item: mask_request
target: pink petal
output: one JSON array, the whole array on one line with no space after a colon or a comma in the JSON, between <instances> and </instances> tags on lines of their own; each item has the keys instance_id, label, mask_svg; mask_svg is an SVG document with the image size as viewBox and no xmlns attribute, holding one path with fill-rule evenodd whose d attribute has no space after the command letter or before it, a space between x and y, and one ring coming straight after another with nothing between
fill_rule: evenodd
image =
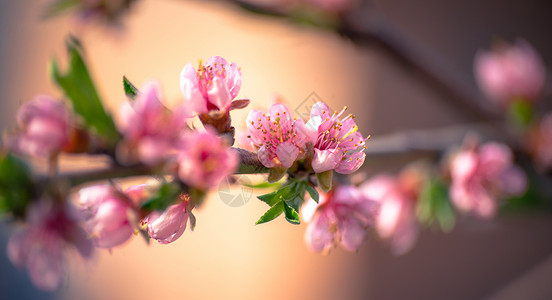
<instances>
[{"instance_id":1,"label":"pink petal","mask_svg":"<svg viewBox=\"0 0 552 300\"><path fill-rule=\"evenodd\" d=\"M151 237L157 240L160 244L165 244L173 242L181 236L185 230L188 217L188 215L185 210L187 204L183 203L169 206L162 214L158 212L152 212L145 220L148 224L148 231Z\"/></svg>"},{"instance_id":2,"label":"pink petal","mask_svg":"<svg viewBox=\"0 0 552 300\"><path fill-rule=\"evenodd\" d=\"M334 169L341 160L341 156L339 151L335 150L321 150L314 148L315 153L312 162L312 167L315 173L321 173L330 170Z\"/></svg>"},{"instance_id":3,"label":"pink petal","mask_svg":"<svg viewBox=\"0 0 552 300\"><path fill-rule=\"evenodd\" d=\"M349 174L354 172L358 170L363 164L366 156L364 152L362 151L358 151L360 152L355 152L354 154L346 156L345 159L340 161L337 165L335 169L336 172L343 174Z\"/></svg>"},{"instance_id":4,"label":"pink petal","mask_svg":"<svg viewBox=\"0 0 552 300\"><path fill-rule=\"evenodd\" d=\"M341 238L340 245L345 249L349 251L357 251L360 247L364 241L366 233L366 228L359 220L355 218L351 215L350 217L346 218L340 222L340 229L339 227Z\"/></svg>"},{"instance_id":5,"label":"pink petal","mask_svg":"<svg viewBox=\"0 0 552 300\"><path fill-rule=\"evenodd\" d=\"M305 235L305 241L307 245L312 251L317 252L327 252L334 245L335 225L331 222L329 218L326 214L323 213L316 216L313 222L309 223Z\"/></svg>"},{"instance_id":6,"label":"pink petal","mask_svg":"<svg viewBox=\"0 0 552 300\"><path fill-rule=\"evenodd\" d=\"M263 145L258 151L257 154L259 159L264 166L268 168L271 168L275 166L275 162L270 158L270 154L266 147L266 146Z\"/></svg>"},{"instance_id":7,"label":"pink petal","mask_svg":"<svg viewBox=\"0 0 552 300\"><path fill-rule=\"evenodd\" d=\"M217 76L213 78L211 86L207 92L209 100L211 103L218 107L218 109L223 111L227 111L232 99L229 91L223 79Z\"/></svg>"},{"instance_id":8,"label":"pink petal","mask_svg":"<svg viewBox=\"0 0 552 300\"><path fill-rule=\"evenodd\" d=\"M199 88L199 84L197 78L197 73L191 64L187 64L181 72L180 77L180 88L184 98L192 111L199 113L207 113L207 102L204 98Z\"/></svg>"},{"instance_id":9,"label":"pink petal","mask_svg":"<svg viewBox=\"0 0 552 300\"><path fill-rule=\"evenodd\" d=\"M278 158L282 164L285 168L290 168L295 161L299 153L299 149L294 145L290 142L286 141L277 146L276 151L275 151Z\"/></svg>"}]
</instances>

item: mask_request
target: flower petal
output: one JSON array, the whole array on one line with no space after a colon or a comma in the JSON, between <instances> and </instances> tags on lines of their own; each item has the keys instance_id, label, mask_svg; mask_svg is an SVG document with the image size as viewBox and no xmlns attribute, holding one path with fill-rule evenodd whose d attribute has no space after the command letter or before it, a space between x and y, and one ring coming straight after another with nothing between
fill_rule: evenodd
<instances>
[{"instance_id":1,"label":"flower petal","mask_svg":"<svg viewBox=\"0 0 552 300\"><path fill-rule=\"evenodd\" d=\"M290 142L286 141L277 146L275 153L282 164L285 168L290 168L295 161L299 153L299 149L294 145Z\"/></svg>"},{"instance_id":2,"label":"flower petal","mask_svg":"<svg viewBox=\"0 0 552 300\"><path fill-rule=\"evenodd\" d=\"M332 149L324 150L314 148L315 153L312 162L312 167L315 173L321 173L330 170L334 169L341 160L341 156L340 152Z\"/></svg>"}]
</instances>

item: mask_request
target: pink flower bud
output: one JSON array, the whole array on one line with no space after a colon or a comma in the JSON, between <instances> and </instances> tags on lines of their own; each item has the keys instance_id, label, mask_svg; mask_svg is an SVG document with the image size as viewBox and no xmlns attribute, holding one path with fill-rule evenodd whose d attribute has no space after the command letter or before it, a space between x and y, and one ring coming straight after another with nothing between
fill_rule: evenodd
<instances>
[{"instance_id":1,"label":"pink flower bud","mask_svg":"<svg viewBox=\"0 0 552 300\"><path fill-rule=\"evenodd\" d=\"M45 290L56 290L63 280L66 272L66 251L75 248L83 258L91 258L93 251L92 242L88 239L86 233L79 227L76 212L69 207L54 207L42 200L37 204L31 207L28 213L28 227L12 235L8 243L7 252L12 263L19 267L27 267L31 280L36 287Z\"/></svg>"},{"instance_id":2,"label":"pink flower bud","mask_svg":"<svg viewBox=\"0 0 552 300\"><path fill-rule=\"evenodd\" d=\"M517 167L513 163L513 156L510 149L506 145L493 142L489 142L476 149L469 149L461 151L454 156L451 162L450 166L452 181L450 189L450 196L453 203L458 209L466 213L470 213L482 218L487 219L492 218L496 213L498 202L501 197L523 194L527 188L527 179L524 173Z\"/></svg>"},{"instance_id":3,"label":"pink flower bud","mask_svg":"<svg viewBox=\"0 0 552 300\"><path fill-rule=\"evenodd\" d=\"M310 139L314 145L314 156L312 160L312 168L317 173L321 173L330 170L334 170L339 173L344 174L349 174L354 172L360 168L364 162L365 156L364 152L366 139L358 132L358 127L354 120L354 116L350 115L339 121L340 116L344 113L346 107L339 113L331 114L329 109L323 102L318 102L313 107L311 111L311 119L307 122L306 126L309 131Z\"/></svg>"},{"instance_id":4,"label":"pink flower bud","mask_svg":"<svg viewBox=\"0 0 552 300\"><path fill-rule=\"evenodd\" d=\"M306 202L302 209L302 215L304 220L309 223L305 235L305 240L309 248L313 251L326 253L338 244L348 251L357 251L365 240L366 235L366 231L373 223L374 218L377 213L378 207L377 203L366 197L355 186L338 186L327 194L320 194L320 200L318 204L311 199Z\"/></svg>"},{"instance_id":5,"label":"pink flower bud","mask_svg":"<svg viewBox=\"0 0 552 300\"><path fill-rule=\"evenodd\" d=\"M241 85L241 72L239 66L235 63L229 63L221 57L213 56L207 60L205 65L200 64L197 71L191 64L187 64L181 72L180 79L180 87L184 97L192 111L200 114L204 114L214 110L223 111L227 111L231 109L241 108L248 103L237 101L234 105L232 100L236 97L239 92Z\"/></svg>"},{"instance_id":6,"label":"pink flower bud","mask_svg":"<svg viewBox=\"0 0 552 300\"><path fill-rule=\"evenodd\" d=\"M133 235L134 228L127 217L132 210L129 200L123 193L111 185L97 185L84 188L79 191L79 198L85 221L85 227L90 234L97 247L104 248L111 248L120 245L125 242Z\"/></svg>"},{"instance_id":7,"label":"pink flower bud","mask_svg":"<svg viewBox=\"0 0 552 300\"><path fill-rule=\"evenodd\" d=\"M168 158L174 151L175 144L181 132L187 128L187 111L182 107L178 108L173 112L164 107L160 101L160 97L158 87L155 83L147 83L132 102L125 102L121 109L121 115L119 128L123 134L126 142L132 150L136 151L140 161L147 164L156 164Z\"/></svg>"},{"instance_id":8,"label":"pink flower bud","mask_svg":"<svg viewBox=\"0 0 552 300\"><path fill-rule=\"evenodd\" d=\"M217 136L211 128L207 127L205 132L194 131L183 135L178 151L178 175L181 180L193 187L200 189L206 189L217 186L223 178L233 173L239 165L239 159L237 153L232 150L221 137Z\"/></svg>"},{"instance_id":9,"label":"pink flower bud","mask_svg":"<svg viewBox=\"0 0 552 300\"><path fill-rule=\"evenodd\" d=\"M487 96L492 100L501 105L506 105L515 99L533 102L538 98L543 88L545 81L546 72L544 64L541 58L531 45L524 40L519 39L515 44L503 46L490 51L479 50L476 55L474 64L475 76L480 87Z\"/></svg>"},{"instance_id":10,"label":"pink flower bud","mask_svg":"<svg viewBox=\"0 0 552 300\"><path fill-rule=\"evenodd\" d=\"M175 241L182 235L186 228L188 218L188 214L186 209L187 203L186 201L180 203L171 205L164 212L156 211L149 214L143 221L151 238L156 239L159 243L164 244L170 243Z\"/></svg>"},{"instance_id":11,"label":"pink flower bud","mask_svg":"<svg viewBox=\"0 0 552 300\"><path fill-rule=\"evenodd\" d=\"M23 104L19 109L17 113L17 120L21 131L11 142L11 146L15 152L21 153L26 155L40 157L48 157L56 154L62 151L69 141L70 123L70 115L68 109L62 101L58 101L48 96L43 95L36 98L32 101Z\"/></svg>"}]
</instances>

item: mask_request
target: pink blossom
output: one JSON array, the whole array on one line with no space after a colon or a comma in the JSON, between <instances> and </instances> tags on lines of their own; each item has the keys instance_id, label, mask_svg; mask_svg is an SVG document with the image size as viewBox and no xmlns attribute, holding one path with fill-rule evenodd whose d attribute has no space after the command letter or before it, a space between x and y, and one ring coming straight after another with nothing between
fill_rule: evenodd
<instances>
[{"instance_id":1,"label":"pink blossom","mask_svg":"<svg viewBox=\"0 0 552 300\"><path fill-rule=\"evenodd\" d=\"M533 158L538 168L547 169L552 168L552 114L546 114L543 118L538 125L533 128L530 133L530 149L533 155Z\"/></svg>"},{"instance_id":2,"label":"pink blossom","mask_svg":"<svg viewBox=\"0 0 552 300\"><path fill-rule=\"evenodd\" d=\"M70 127L70 113L64 102L55 100L49 96L42 95L37 97L32 101L24 103L19 109L17 113L17 119L21 132L9 142L14 151L20 153L31 156L44 157L48 157L56 154L62 151L69 143Z\"/></svg>"},{"instance_id":3,"label":"pink blossom","mask_svg":"<svg viewBox=\"0 0 552 300\"><path fill-rule=\"evenodd\" d=\"M416 196L414 195L394 177L385 175L379 175L365 182L360 188L362 193L367 197L374 200L380 204L380 210L376 220L376 231L381 238L389 241L392 253L396 255L402 255L409 251L413 246L418 236L419 228L416 218L415 212Z\"/></svg>"},{"instance_id":4,"label":"pink blossom","mask_svg":"<svg viewBox=\"0 0 552 300\"><path fill-rule=\"evenodd\" d=\"M471 213L482 218L488 219L493 217L496 213L499 198L506 196L519 195L525 192L527 185L527 179L524 173L517 167L513 163L513 156L511 151L506 145L493 142L489 142L476 149L469 149L461 151L454 156L450 164L452 183L450 190L450 194L453 204L460 210L467 213Z\"/></svg>"},{"instance_id":5,"label":"pink blossom","mask_svg":"<svg viewBox=\"0 0 552 300\"><path fill-rule=\"evenodd\" d=\"M143 163L150 164L156 164L167 158L173 151L176 143L181 132L187 129L187 112L183 107L179 107L173 112L164 107L160 101L160 97L157 84L152 83L148 83L132 102L125 102L121 109L121 116L119 129L123 134L126 142L131 151L136 151L138 157Z\"/></svg>"},{"instance_id":6,"label":"pink blossom","mask_svg":"<svg viewBox=\"0 0 552 300\"><path fill-rule=\"evenodd\" d=\"M307 244L312 251L326 253L338 244L348 251L357 251L365 240L367 228L373 224L373 219L377 213L378 207L377 203L364 195L355 186L339 186L326 194L320 194L319 205L311 199L306 202L302 209L303 219L309 223L307 229L305 236L305 240Z\"/></svg>"},{"instance_id":7,"label":"pink blossom","mask_svg":"<svg viewBox=\"0 0 552 300\"><path fill-rule=\"evenodd\" d=\"M268 114L256 110L252 110L247 117L247 127L253 147L257 149L259 159L265 167L270 168L277 166L282 166L285 168L290 168L297 158L303 156L305 152L304 147L307 140L307 131L302 120L297 120L291 117L289 110L285 105L276 103L271 106Z\"/></svg>"},{"instance_id":8,"label":"pink blossom","mask_svg":"<svg viewBox=\"0 0 552 300\"><path fill-rule=\"evenodd\" d=\"M31 207L28 213L28 227L12 235L8 242L7 251L8 256L14 265L27 268L31 280L36 287L45 290L54 290L58 288L64 278L66 270L65 252L74 247L83 258L90 258L93 253L93 244L87 237L86 233L79 227L77 215L70 207L53 207L44 200Z\"/></svg>"},{"instance_id":9,"label":"pink blossom","mask_svg":"<svg viewBox=\"0 0 552 300\"><path fill-rule=\"evenodd\" d=\"M233 151L223 138L219 137L210 127L206 127L206 132L194 131L190 133L183 135L180 144L178 151L178 175L181 180L193 187L200 189L206 189L217 186L221 180L235 171L239 163L239 159L237 153Z\"/></svg>"},{"instance_id":10,"label":"pink blossom","mask_svg":"<svg viewBox=\"0 0 552 300\"><path fill-rule=\"evenodd\" d=\"M339 113L330 114L329 108L323 102L318 102L312 108L310 118L306 126L310 132L311 140L314 145L314 156L312 160L312 168L317 173L321 173L330 170L334 170L339 173L344 174L349 174L359 169L364 162L365 156L365 140L361 134L357 131L358 127L355 122L351 114L341 120L338 119L342 115L346 108Z\"/></svg>"},{"instance_id":11,"label":"pink blossom","mask_svg":"<svg viewBox=\"0 0 552 300\"><path fill-rule=\"evenodd\" d=\"M531 45L524 40L519 39L515 44L498 47L495 50L487 51L480 50L476 55L474 65L476 78L480 87L487 96L498 104L505 105L516 99L533 102L539 97L545 83L546 70L543 62L541 58Z\"/></svg>"},{"instance_id":12,"label":"pink blossom","mask_svg":"<svg viewBox=\"0 0 552 300\"><path fill-rule=\"evenodd\" d=\"M89 232L97 247L104 248L111 248L120 245L128 240L132 235L134 231L134 227L129 220L129 213L132 212L132 207L128 198L120 191L112 185L96 185L81 189L78 193L82 211L85 219L85 229Z\"/></svg>"},{"instance_id":13,"label":"pink blossom","mask_svg":"<svg viewBox=\"0 0 552 300\"><path fill-rule=\"evenodd\" d=\"M247 100L239 100L231 101L238 95L241 85L241 74L240 67L235 63L229 63L221 57L217 56L213 56L207 60L206 64L202 65L201 61L197 71L191 64L187 64L181 72L180 79L180 87L183 94L184 98L193 111L200 114L204 114L210 111L227 111L244 107L250 102Z\"/></svg>"},{"instance_id":14,"label":"pink blossom","mask_svg":"<svg viewBox=\"0 0 552 300\"><path fill-rule=\"evenodd\" d=\"M164 244L170 243L175 241L182 235L186 228L188 218L187 205L187 201L179 201L181 202L170 206L162 212L160 211L152 211L143 221L151 238L156 239L159 243Z\"/></svg>"}]
</instances>

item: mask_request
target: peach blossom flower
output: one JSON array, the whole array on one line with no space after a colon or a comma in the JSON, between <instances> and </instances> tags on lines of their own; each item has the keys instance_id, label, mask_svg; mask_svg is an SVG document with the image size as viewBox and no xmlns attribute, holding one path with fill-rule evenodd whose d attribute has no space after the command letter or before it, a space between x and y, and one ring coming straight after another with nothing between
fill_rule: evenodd
<instances>
[{"instance_id":1,"label":"peach blossom flower","mask_svg":"<svg viewBox=\"0 0 552 300\"><path fill-rule=\"evenodd\" d=\"M377 213L378 207L377 203L373 201L360 192L355 186L337 186L333 190L326 194L320 194L319 205L311 199L306 202L302 209L302 215L304 220L309 223L305 235L305 240L307 244L312 251L326 253L337 244L341 245L345 249L349 251L357 251L365 240L367 228L373 224L374 217Z\"/></svg>"},{"instance_id":2,"label":"peach blossom flower","mask_svg":"<svg viewBox=\"0 0 552 300\"><path fill-rule=\"evenodd\" d=\"M474 63L474 68L477 81L480 87L489 98L501 105L505 105L516 99L533 102L538 98L545 84L546 69L541 58L532 46L524 40L518 39L515 44L503 46L490 51L486 51L480 50L476 55Z\"/></svg>"},{"instance_id":3,"label":"peach blossom flower","mask_svg":"<svg viewBox=\"0 0 552 300\"><path fill-rule=\"evenodd\" d=\"M12 235L8 242L7 251L8 256L14 265L27 268L31 280L36 287L45 290L54 290L59 287L66 273L66 255L68 250L74 247L83 258L90 258L93 253L93 244L78 224L78 214L70 207L54 207L42 199L40 202L30 207L27 219L28 227Z\"/></svg>"},{"instance_id":4,"label":"peach blossom flower","mask_svg":"<svg viewBox=\"0 0 552 300\"><path fill-rule=\"evenodd\" d=\"M415 212L416 196L407 187L402 185L398 178L386 175L379 175L365 182L360 188L361 192L366 196L380 204L380 210L376 220L376 230L379 236L383 239L389 241L392 253L396 255L403 255L411 249L417 239L419 232L419 227L416 218Z\"/></svg>"},{"instance_id":5,"label":"peach blossom flower","mask_svg":"<svg viewBox=\"0 0 552 300\"><path fill-rule=\"evenodd\" d=\"M488 142L477 148L462 150L454 156L450 164L452 183L450 189L450 194L453 204L460 210L466 213L470 213L485 219L492 218L496 213L498 200L506 196L519 195L525 192L527 188L527 179L524 173L517 167L513 164L513 155L511 151L506 145L494 142Z\"/></svg>"}]
</instances>

